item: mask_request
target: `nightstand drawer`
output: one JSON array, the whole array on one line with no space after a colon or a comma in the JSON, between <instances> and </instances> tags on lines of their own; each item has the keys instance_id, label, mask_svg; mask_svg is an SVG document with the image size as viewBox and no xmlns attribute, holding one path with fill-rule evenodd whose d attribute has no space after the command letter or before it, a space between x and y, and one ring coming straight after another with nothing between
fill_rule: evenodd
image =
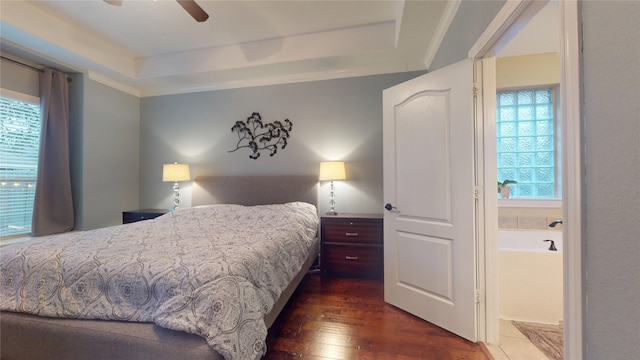
<instances>
[{"instance_id":1,"label":"nightstand drawer","mask_svg":"<svg viewBox=\"0 0 640 360\"><path fill-rule=\"evenodd\" d=\"M379 214L340 214L331 216L325 216L321 218L321 257L320 261L322 274L330 276L361 277L381 279L383 274L383 216Z\"/></svg>"},{"instance_id":2,"label":"nightstand drawer","mask_svg":"<svg viewBox=\"0 0 640 360\"><path fill-rule=\"evenodd\" d=\"M380 222L357 219L349 220L347 219L335 219L337 220L324 221L322 231L325 241L329 242L352 243L381 244L383 236L382 231L382 227L377 224Z\"/></svg>"},{"instance_id":3,"label":"nightstand drawer","mask_svg":"<svg viewBox=\"0 0 640 360\"><path fill-rule=\"evenodd\" d=\"M123 211L122 214L123 224L125 224L139 221L153 219L167 213L169 211L166 209L142 209L144 210Z\"/></svg>"},{"instance_id":4,"label":"nightstand drawer","mask_svg":"<svg viewBox=\"0 0 640 360\"><path fill-rule=\"evenodd\" d=\"M373 278L380 278L382 274L382 246L359 245L325 244L323 248L322 256L321 260L324 266L325 272L329 275L338 275Z\"/></svg>"}]
</instances>

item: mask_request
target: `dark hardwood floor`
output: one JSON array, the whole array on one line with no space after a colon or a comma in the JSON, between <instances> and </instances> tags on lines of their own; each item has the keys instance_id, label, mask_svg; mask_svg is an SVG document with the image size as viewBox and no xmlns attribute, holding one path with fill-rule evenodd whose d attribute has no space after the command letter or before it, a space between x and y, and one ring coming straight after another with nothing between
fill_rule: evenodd
<instances>
[{"instance_id":1,"label":"dark hardwood floor","mask_svg":"<svg viewBox=\"0 0 640 360\"><path fill-rule=\"evenodd\" d=\"M264 359L274 360L283 359L405 359L458 359L481 360L492 359L482 345L470 342L384 302L383 297L383 282L373 280L326 278L315 273L306 276L302 283L270 330L267 339L268 352Z\"/></svg>"}]
</instances>

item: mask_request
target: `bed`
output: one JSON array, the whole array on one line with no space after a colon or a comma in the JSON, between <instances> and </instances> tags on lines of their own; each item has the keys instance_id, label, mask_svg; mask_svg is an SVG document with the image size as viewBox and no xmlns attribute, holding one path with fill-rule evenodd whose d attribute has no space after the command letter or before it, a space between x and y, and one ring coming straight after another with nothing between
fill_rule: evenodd
<instances>
[{"instance_id":1,"label":"bed","mask_svg":"<svg viewBox=\"0 0 640 360\"><path fill-rule=\"evenodd\" d=\"M0 332L0 357L7 360L18 359L258 359L265 353L265 334L318 255L317 176L287 176L241 177L197 177L193 187L192 208L178 210L153 220L33 240L26 244L37 248L21 249L17 244L0 249L2 258ZM36 271L26 257L44 253L46 248L52 249L54 256L43 256L57 271ZM21 292L28 288L36 289L38 300ZM80 268L95 268L95 272L83 272L80 277ZM80 259L77 265L69 265L74 257ZM37 278L28 277L26 273L38 273Z\"/></svg>"}]
</instances>

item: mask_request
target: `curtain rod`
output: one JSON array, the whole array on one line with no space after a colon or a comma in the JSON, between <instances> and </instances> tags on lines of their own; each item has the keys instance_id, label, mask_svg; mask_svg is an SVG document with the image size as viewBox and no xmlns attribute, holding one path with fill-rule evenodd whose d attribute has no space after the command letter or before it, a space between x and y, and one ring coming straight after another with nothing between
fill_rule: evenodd
<instances>
[{"instance_id":1,"label":"curtain rod","mask_svg":"<svg viewBox=\"0 0 640 360\"><path fill-rule=\"evenodd\" d=\"M24 63L14 59L3 56L0 56L1 59L6 60L13 63L26 67L27 67L39 72L43 72L44 70L40 68Z\"/></svg>"},{"instance_id":2,"label":"curtain rod","mask_svg":"<svg viewBox=\"0 0 640 360\"><path fill-rule=\"evenodd\" d=\"M6 60L13 63L26 67L30 68L38 72L42 73L45 71L41 68L38 68L38 67L27 64L14 59L3 56L0 56L1 59ZM71 78L67 76L67 82L72 82L72 80Z\"/></svg>"}]
</instances>

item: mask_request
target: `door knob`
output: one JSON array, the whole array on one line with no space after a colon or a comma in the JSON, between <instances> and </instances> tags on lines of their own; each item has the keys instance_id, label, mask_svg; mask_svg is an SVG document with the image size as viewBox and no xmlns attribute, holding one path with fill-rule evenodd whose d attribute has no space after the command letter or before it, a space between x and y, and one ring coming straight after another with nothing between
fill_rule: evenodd
<instances>
[{"instance_id":1,"label":"door knob","mask_svg":"<svg viewBox=\"0 0 640 360\"><path fill-rule=\"evenodd\" d=\"M393 209L398 209L394 206L393 206L389 203L388 202L385 206L385 209L389 211L391 211Z\"/></svg>"}]
</instances>

